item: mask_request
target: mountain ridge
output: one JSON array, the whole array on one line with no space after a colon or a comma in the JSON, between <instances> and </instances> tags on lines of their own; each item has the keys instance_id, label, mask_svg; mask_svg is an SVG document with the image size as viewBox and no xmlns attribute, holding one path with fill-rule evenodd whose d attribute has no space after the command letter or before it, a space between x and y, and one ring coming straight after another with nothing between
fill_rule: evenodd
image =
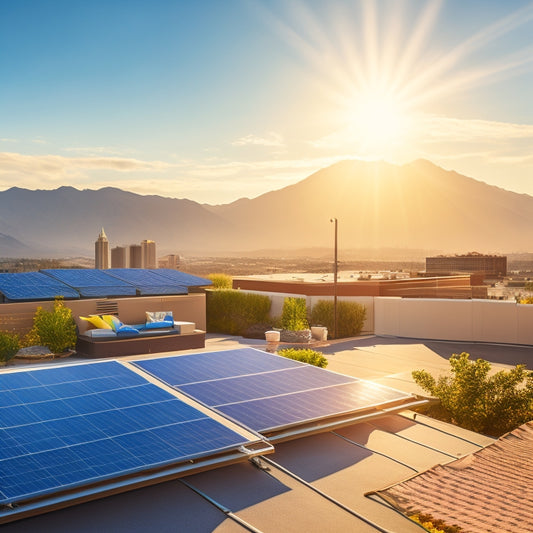
<instances>
[{"instance_id":1,"label":"mountain ridge","mask_svg":"<svg viewBox=\"0 0 533 533\"><path fill-rule=\"evenodd\" d=\"M474 250L490 253L530 251L528 234L533 228L533 196L509 191L440 167L424 159L400 165L356 160L341 161L313 173L305 179L283 188L266 192L255 198L241 198L228 204L215 205L201 204L188 199L177 199L156 195L140 195L113 187L80 190L68 185L54 190L32 190L15 187L0 192L0 232L41 254L64 255L93 254L95 241L101 226L105 228L112 247L152 239L158 243L158 253L194 253L200 255L222 254L226 251L249 251L262 249L285 250L290 254L299 249L331 246L333 235L332 217L339 221L339 245L345 249L380 249L393 248L441 250L445 253L463 253ZM0 240L0 257L13 253Z\"/></svg>"}]
</instances>

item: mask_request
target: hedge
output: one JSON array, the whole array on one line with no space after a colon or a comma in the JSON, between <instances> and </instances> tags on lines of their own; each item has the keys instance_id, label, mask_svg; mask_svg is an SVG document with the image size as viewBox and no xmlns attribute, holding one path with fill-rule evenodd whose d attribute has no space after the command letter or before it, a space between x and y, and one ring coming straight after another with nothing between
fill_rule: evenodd
<instances>
[{"instance_id":1,"label":"hedge","mask_svg":"<svg viewBox=\"0 0 533 533\"><path fill-rule=\"evenodd\" d=\"M269 296L247 293L238 290L228 289L210 290L206 291L207 332L213 332L234 335L243 335L249 327L258 324L268 322L271 303Z\"/></svg>"},{"instance_id":2,"label":"hedge","mask_svg":"<svg viewBox=\"0 0 533 533\"><path fill-rule=\"evenodd\" d=\"M337 338L357 336L361 333L366 317L366 307L356 302L337 301ZM327 327L329 337L334 339L334 302L329 300L319 300L313 307L311 313L311 325L319 325Z\"/></svg>"}]
</instances>

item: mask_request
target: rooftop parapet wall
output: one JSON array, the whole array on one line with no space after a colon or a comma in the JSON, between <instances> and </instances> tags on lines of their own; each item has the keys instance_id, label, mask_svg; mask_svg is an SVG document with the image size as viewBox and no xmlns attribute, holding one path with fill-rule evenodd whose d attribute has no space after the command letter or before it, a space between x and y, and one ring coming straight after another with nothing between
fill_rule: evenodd
<instances>
[{"instance_id":1,"label":"rooftop parapet wall","mask_svg":"<svg viewBox=\"0 0 533 533\"><path fill-rule=\"evenodd\" d=\"M337 292L339 296L394 296L410 298L472 298L472 288L470 275L427 278L416 278L393 280L343 281L337 283ZM233 283L233 288L251 291L259 291L267 293L279 293L308 296L331 296L334 292L334 282L279 281L250 278L234 278Z\"/></svg>"},{"instance_id":2,"label":"rooftop parapet wall","mask_svg":"<svg viewBox=\"0 0 533 533\"><path fill-rule=\"evenodd\" d=\"M105 314L109 312L102 309L112 309L117 312L122 322L127 323L143 323L146 311L172 311L175 320L182 321L194 322L197 328L205 331L206 325L205 293L195 293L186 295L176 295L149 297L98 299L70 300L65 301L65 305L71 309L74 318L91 314ZM33 316L39 306L50 311L53 307L53 302L23 302L19 303L4 303L0 305L0 330L23 334L30 330L33 324Z\"/></svg>"},{"instance_id":3,"label":"rooftop parapet wall","mask_svg":"<svg viewBox=\"0 0 533 533\"><path fill-rule=\"evenodd\" d=\"M374 301L374 334L427 339L533 345L533 305L523 305L508 301L474 300L411 299L383 297L376 297Z\"/></svg>"}]
</instances>

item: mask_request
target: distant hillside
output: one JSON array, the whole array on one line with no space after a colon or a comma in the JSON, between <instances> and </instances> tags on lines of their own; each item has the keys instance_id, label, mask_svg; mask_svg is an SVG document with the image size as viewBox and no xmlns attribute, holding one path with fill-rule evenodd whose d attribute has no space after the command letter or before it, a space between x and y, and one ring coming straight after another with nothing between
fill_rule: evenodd
<instances>
[{"instance_id":1,"label":"distant hillside","mask_svg":"<svg viewBox=\"0 0 533 533\"><path fill-rule=\"evenodd\" d=\"M143 196L113 188L81 191L71 187L62 187L56 190L40 190L32 191L15 187L0 193L0 230L26 243L31 249L55 255L79 255L94 254L94 244L101 227L105 228L111 247L124 244L137 243L144 239L152 239L158 243L160 250L203 249L205 242L216 242L228 232L232 223L227 222L195 202L154 196Z\"/></svg>"},{"instance_id":2,"label":"distant hillside","mask_svg":"<svg viewBox=\"0 0 533 533\"><path fill-rule=\"evenodd\" d=\"M533 197L510 192L438 167L427 161L420 160L403 166L397 166L379 162L344 161L317 172L295 185L265 194L253 200L240 200L232 204L212 208L212 212L224 217L238 227L246 224L249 240L241 239L243 247L253 246L253 240L260 234L263 247L298 247L310 246L331 241L332 229L329 219L335 216L339 222L339 244L346 248L412 248L462 252L475 250L482 251L527 250L531 247L529 231L533 230Z\"/></svg>"},{"instance_id":3,"label":"distant hillside","mask_svg":"<svg viewBox=\"0 0 533 533\"><path fill-rule=\"evenodd\" d=\"M28 246L27 246L11 236L0 233L0 257L21 257L28 253L32 252L31 251Z\"/></svg>"},{"instance_id":4,"label":"distant hillside","mask_svg":"<svg viewBox=\"0 0 533 533\"><path fill-rule=\"evenodd\" d=\"M264 194L254 199L241 199L230 204L215 206L201 205L193 201L139 195L113 188L80 191L68 186L51 191L12 188L0 193L0 232L34 250L46 250L51 256L93 254L95 241L101 226L105 228L112 247L152 239L156 241L160 252L192 253L211 256L258 250L277 250L288 255L297 255L299 250L331 249L333 234L332 216L339 220L339 249L344 250L371 250L378 258L380 250L429 250L447 252L531 252L530 236L533 229L533 197L504 190L441 168L427 161L420 160L401 166L378 162L344 161L321 170L296 184ZM0 247L0 256L7 254Z\"/></svg>"}]
</instances>

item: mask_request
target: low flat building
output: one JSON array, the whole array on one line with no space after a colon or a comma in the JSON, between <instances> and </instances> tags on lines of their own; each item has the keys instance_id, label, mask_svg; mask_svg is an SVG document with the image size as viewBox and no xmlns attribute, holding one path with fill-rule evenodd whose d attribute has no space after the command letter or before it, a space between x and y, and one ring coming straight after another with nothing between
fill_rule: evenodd
<instances>
[{"instance_id":1,"label":"low flat building","mask_svg":"<svg viewBox=\"0 0 533 533\"><path fill-rule=\"evenodd\" d=\"M486 255L474 252L462 255L441 255L426 258L426 273L440 274L460 272L481 273L486 277L503 277L507 275L507 257L496 255Z\"/></svg>"}]
</instances>

